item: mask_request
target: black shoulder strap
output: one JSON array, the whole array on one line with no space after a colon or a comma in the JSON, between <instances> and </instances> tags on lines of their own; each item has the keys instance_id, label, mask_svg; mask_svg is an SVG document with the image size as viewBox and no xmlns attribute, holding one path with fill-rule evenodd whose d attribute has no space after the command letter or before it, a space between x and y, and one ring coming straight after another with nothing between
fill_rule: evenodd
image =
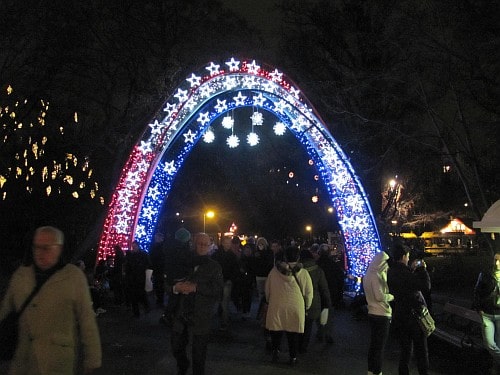
<instances>
[{"instance_id":1,"label":"black shoulder strap","mask_svg":"<svg viewBox=\"0 0 500 375\"><path fill-rule=\"evenodd\" d=\"M35 286L35 287L25 301L21 306L20 310L17 312L19 317L22 314L28 305L36 295L41 288L44 284L50 277L43 282Z\"/></svg>"},{"instance_id":2,"label":"black shoulder strap","mask_svg":"<svg viewBox=\"0 0 500 375\"><path fill-rule=\"evenodd\" d=\"M305 301L305 296L303 295L301 285L296 275L296 273L295 268L290 267L290 265L288 264L291 270L293 277L294 277L297 284L299 288L300 292L304 299L304 303Z\"/></svg>"}]
</instances>

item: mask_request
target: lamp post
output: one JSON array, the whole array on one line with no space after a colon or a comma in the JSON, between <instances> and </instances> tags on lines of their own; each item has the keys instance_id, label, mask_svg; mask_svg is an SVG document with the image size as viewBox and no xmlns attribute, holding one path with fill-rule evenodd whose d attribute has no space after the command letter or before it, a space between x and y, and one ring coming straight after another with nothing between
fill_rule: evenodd
<instances>
[{"instance_id":1,"label":"lamp post","mask_svg":"<svg viewBox=\"0 0 500 375\"><path fill-rule=\"evenodd\" d=\"M214 217L215 215L216 214L212 211L208 211L203 214L203 230L204 234L206 231L206 218L208 218L210 219Z\"/></svg>"},{"instance_id":2,"label":"lamp post","mask_svg":"<svg viewBox=\"0 0 500 375\"><path fill-rule=\"evenodd\" d=\"M309 234L310 240L312 240L312 227L311 225L307 225L305 228L305 229Z\"/></svg>"}]
</instances>

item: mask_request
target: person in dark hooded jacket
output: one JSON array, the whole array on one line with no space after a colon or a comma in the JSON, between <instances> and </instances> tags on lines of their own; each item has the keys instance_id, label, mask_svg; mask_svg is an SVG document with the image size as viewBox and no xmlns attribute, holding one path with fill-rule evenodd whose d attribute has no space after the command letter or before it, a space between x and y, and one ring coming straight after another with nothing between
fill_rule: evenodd
<instances>
[{"instance_id":1,"label":"person in dark hooded jacket","mask_svg":"<svg viewBox=\"0 0 500 375\"><path fill-rule=\"evenodd\" d=\"M308 311L305 320L304 333L299 336L299 352L307 352L308 347L314 322L319 320L322 309L326 308L330 308L331 304L330 293L324 271L317 265L313 257L313 254L308 250L303 250L300 254L300 260L305 270L308 271L312 281L313 289L313 297L311 306ZM321 325L318 325L318 329L320 329Z\"/></svg>"}]
</instances>

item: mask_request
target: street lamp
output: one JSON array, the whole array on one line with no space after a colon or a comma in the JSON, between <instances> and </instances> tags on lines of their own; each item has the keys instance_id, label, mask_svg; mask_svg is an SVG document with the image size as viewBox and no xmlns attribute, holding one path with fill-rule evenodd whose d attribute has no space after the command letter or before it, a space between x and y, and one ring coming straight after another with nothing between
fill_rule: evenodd
<instances>
[{"instance_id":1,"label":"street lamp","mask_svg":"<svg viewBox=\"0 0 500 375\"><path fill-rule=\"evenodd\" d=\"M312 227L311 225L307 225L305 228L306 231L309 232L309 236L311 240L312 238Z\"/></svg>"},{"instance_id":2,"label":"street lamp","mask_svg":"<svg viewBox=\"0 0 500 375\"><path fill-rule=\"evenodd\" d=\"M203 214L203 230L204 234L206 231L206 218L208 218L210 219L214 217L215 215L216 214L212 211L208 211Z\"/></svg>"}]
</instances>

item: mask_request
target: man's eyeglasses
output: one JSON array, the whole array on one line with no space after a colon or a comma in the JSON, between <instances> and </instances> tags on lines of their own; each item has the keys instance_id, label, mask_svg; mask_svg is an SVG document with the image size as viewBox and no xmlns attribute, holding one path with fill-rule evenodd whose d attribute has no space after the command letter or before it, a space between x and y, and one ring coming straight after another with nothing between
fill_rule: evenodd
<instances>
[{"instance_id":1,"label":"man's eyeglasses","mask_svg":"<svg viewBox=\"0 0 500 375\"><path fill-rule=\"evenodd\" d=\"M55 246L62 246L59 244L41 245L34 245L36 244L32 245L32 249L34 250L38 250L45 251L49 250Z\"/></svg>"}]
</instances>

